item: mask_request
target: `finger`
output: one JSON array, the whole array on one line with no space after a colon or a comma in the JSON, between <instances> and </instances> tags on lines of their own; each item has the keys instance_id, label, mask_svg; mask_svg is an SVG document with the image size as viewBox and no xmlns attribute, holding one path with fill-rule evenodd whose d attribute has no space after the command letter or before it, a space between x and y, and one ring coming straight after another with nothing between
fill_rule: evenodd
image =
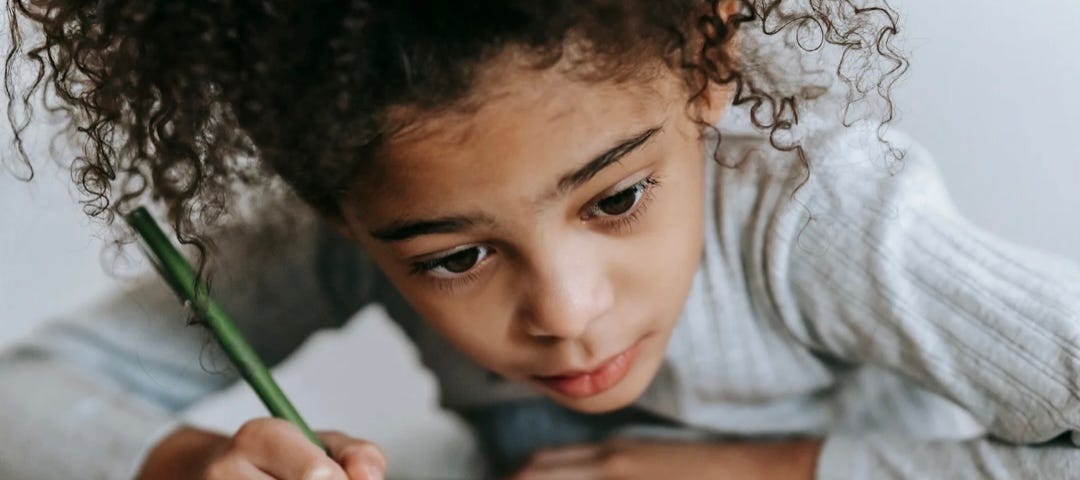
<instances>
[{"instance_id":1,"label":"finger","mask_svg":"<svg viewBox=\"0 0 1080 480\"><path fill-rule=\"evenodd\" d=\"M375 443L352 437L337 431L327 431L316 433L330 451L335 461L344 468L350 480L380 480L384 477L388 465L384 454Z\"/></svg>"},{"instance_id":2,"label":"finger","mask_svg":"<svg viewBox=\"0 0 1080 480\"><path fill-rule=\"evenodd\" d=\"M513 476L511 480L599 480L606 479L605 472L597 461L568 464L551 464L540 466L527 465Z\"/></svg>"},{"instance_id":3,"label":"finger","mask_svg":"<svg viewBox=\"0 0 1080 480\"><path fill-rule=\"evenodd\" d=\"M537 452L530 458L530 464L540 466L545 465L574 464L595 461L603 456L605 449L602 445L596 444L583 444L568 446L544 449Z\"/></svg>"},{"instance_id":4,"label":"finger","mask_svg":"<svg viewBox=\"0 0 1080 480\"><path fill-rule=\"evenodd\" d=\"M343 469L305 436L298 427L284 420L273 418L267 418L248 422L243 425L234 436L235 447L257 468L278 479L319 480L347 480L347 475Z\"/></svg>"},{"instance_id":5,"label":"finger","mask_svg":"<svg viewBox=\"0 0 1080 480\"><path fill-rule=\"evenodd\" d=\"M248 461L242 458L237 457L233 458L223 458L208 467L202 478L205 480L276 480L271 475L259 469Z\"/></svg>"}]
</instances>

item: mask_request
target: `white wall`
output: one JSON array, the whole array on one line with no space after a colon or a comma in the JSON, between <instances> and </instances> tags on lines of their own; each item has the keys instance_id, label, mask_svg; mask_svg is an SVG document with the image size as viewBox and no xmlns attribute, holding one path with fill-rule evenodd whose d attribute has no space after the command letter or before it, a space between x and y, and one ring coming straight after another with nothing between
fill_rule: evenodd
<instances>
[{"instance_id":1,"label":"white wall","mask_svg":"<svg viewBox=\"0 0 1080 480\"><path fill-rule=\"evenodd\" d=\"M67 311L109 291L115 283L104 273L100 260L105 236L102 230L87 219L68 191L70 181L65 173L50 164L39 167L37 179L30 183L17 182L7 171L0 170L0 328L0 346L27 333L33 326L49 315ZM5 145L7 137L0 135Z\"/></svg>"},{"instance_id":2,"label":"white wall","mask_svg":"<svg viewBox=\"0 0 1080 480\"><path fill-rule=\"evenodd\" d=\"M942 166L950 190L961 211L974 222L1003 237L1080 261L1080 88L1080 2L1069 0L982 1L973 0L923 1L903 0L896 7L906 14L907 44L913 58L910 73L895 95L902 109L901 127L925 144Z\"/></svg>"}]
</instances>

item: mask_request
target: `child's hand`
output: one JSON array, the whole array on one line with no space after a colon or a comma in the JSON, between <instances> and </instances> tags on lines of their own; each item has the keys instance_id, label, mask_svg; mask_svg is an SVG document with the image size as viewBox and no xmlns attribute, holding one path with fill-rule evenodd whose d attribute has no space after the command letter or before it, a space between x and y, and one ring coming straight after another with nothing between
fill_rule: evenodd
<instances>
[{"instance_id":1,"label":"child's hand","mask_svg":"<svg viewBox=\"0 0 1080 480\"><path fill-rule=\"evenodd\" d=\"M821 442L817 440L776 442L691 443L620 439L613 439L602 443L540 450L513 476L511 480L595 480L616 478L621 479L742 479L746 478L769 479L812 479Z\"/></svg>"},{"instance_id":2,"label":"child's hand","mask_svg":"<svg viewBox=\"0 0 1080 480\"><path fill-rule=\"evenodd\" d=\"M333 459L316 446L294 425L284 420L272 418L258 418L246 422L231 438L203 430L186 427L178 430L160 443L148 457L139 479L198 478L208 480L228 479L233 480L382 480L387 465L384 455L374 443L350 437L340 432L321 432L317 434L332 455Z\"/></svg>"}]
</instances>

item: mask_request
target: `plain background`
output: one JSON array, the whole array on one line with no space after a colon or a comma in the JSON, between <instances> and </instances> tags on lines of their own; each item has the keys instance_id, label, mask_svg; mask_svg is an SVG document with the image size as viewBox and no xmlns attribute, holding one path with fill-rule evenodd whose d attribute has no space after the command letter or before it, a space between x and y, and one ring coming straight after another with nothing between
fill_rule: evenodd
<instances>
[{"instance_id":1,"label":"plain background","mask_svg":"<svg viewBox=\"0 0 1080 480\"><path fill-rule=\"evenodd\" d=\"M1055 254L1076 263L1080 259L1080 89L1080 3L1064 0L993 1L953 0L946 2L908 0L897 4L905 31L902 41L913 66L894 92L900 111L899 126L925 145L941 165L950 191L961 212L974 223L1006 239ZM302 411L318 411L318 425L361 429L376 441L402 444L390 447L391 465L427 452L458 459L457 450L438 446L443 439L465 440L458 425L434 412L431 379L419 371L409 345L374 311L373 320L331 336L319 335L313 348L281 373L286 391L306 391L297 402ZM0 347L9 344L52 315L71 311L117 287L101 268L102 238L108 234L87 220L71 197L68 175L48 163L40 163L36 180L28 185L0 172ZM256 401L240 389L203 403L201 421L225 429L236 427L247 416L263 414ZM340 390L325 362L352 365L354 396L361 396L375 384L385 395L358 414L358 400ZM378 420L402 412L402 407L419 412L406 429ZM418 429L428 432L429 446L409 449L404 439L417 438ZM368 359L385 358L375 365L386 365L385 354L402 360L388 370L371 367ZM320 396L318 388L335 388L336 395ZM5 124L0 136L6 149L8 135Z\"/></svg>"}]
</instances>

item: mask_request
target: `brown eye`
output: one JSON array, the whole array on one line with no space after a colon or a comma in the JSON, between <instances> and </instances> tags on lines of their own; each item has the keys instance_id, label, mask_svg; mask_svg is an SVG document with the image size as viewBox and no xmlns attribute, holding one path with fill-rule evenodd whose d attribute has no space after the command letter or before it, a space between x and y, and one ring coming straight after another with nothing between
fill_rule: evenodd
<instances>
[{"instance_id":1,"label":"brown eye","mask_svg":"<svg viewBox=\"0 0 1080 480\"><path fill-rule=\"evenodd\" d=\"M644 186L639 183L633 186L601 200L596 205L596 210L603 215L614 216L625 214L637 203L644 191Z\"/></svg>"},{"instance_id":2,"label":"brown eye","mask_svg":"<svg viewBox=\"0 0 1080 480\"><path fill-rule=\"evenodd\" d=\"M480 250L474 247L456 253L443 258L440 263L443 268L448 272L453 273L463 273L475 266L480 257Z\"/></svg>"},{"instance_id":3,"label":"brown eye","mask_svg":"<svg viewBox=\"0 0 1080 480\"><path fill-rule=\"evenodd\" d=\"M460 249L441 257L413 264L412 274L427 273L439 277L454 277L469 271L493 253L493 248L486 246L480 245Z\"/></svg>"}]
</instances>

